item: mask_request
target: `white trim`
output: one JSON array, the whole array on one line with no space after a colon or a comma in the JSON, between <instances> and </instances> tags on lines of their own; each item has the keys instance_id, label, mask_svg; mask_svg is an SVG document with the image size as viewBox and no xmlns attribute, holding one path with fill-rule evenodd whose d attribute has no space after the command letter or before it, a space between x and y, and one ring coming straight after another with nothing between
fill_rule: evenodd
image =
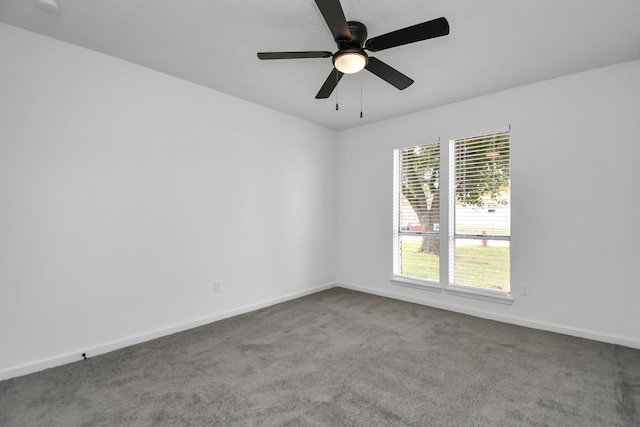
<instances>
[{"instance_id":1,"label":"white trim","mask_svg":"<svg viewBox=\"0 0 640 427\"><path fill-rule=\"evenodd\" d=\"M401 272L401 257L400 253L401 249L401 239L399 234L400 226L400 194L401 192L398 184L401 178L400 167L400 149L395 149L393 152L393 174L394 172L393 181L393 217L392 228L393 258L392 271L395 273Z\"/></svg>"},{"instance_id":2,"label":"white trim","mask_svg":"<svg viewBox=\"0 0 640 427\"><path fill-rule=\"evenodd\" d=\"M394 275L389 279L391 283L395 285L408 287L436 292L442 292L442 286L438 282L409 277L404 276Z\"/></svg>"},{"instance_id":3,"label":"white trim","mask_svg":"<svg viewBox=\"0 0 640 427\"><path fill-rule=\"evenodd\" d=\"M576 328L519 317L499 314L492 312L482 310L472 309L458 305L434 301L393 292L370 288L343 282L339 282L336 286L356 291L390 298L409 302L482 318L526 327L541 330L612 344L638 349L640 349L640 341L619 336L590 331Z\"/></svg>"},{"instance_id":4,"label":"white trim","mask_svg":"<svg viewBox=\"0 0 640 427\"><path fill-rule=\"evenodd\" d=\"M445 288L446 293L453 295L486 301L510 305L513 304L514 299L509 292L499 290L479 288L467 286L455 285L450 285Z\"/></svg>"},{"instance_id":5,"label":"white trim","mask_svg":"<svg viewBox=\"0 0 640 427\"><path fill-rule=\"evenodd\" d=\"M486 301L509 305L513 304L514 299L509 292L499 290L479 288L469 286L455 285L450 285L443 288L439 282L407 276L394 275L388 280L394 285L407 287L435 292L440 292L444 289L447 294Z\"/></svg>"},{"instance_id":6,"label":"white trim","mask_svg":"<svg viewBox=\"0 0 640 427\"><path fill-rule=\"evenodd\" d=\"M89 357L95 356L126 347L228 318L336 287L340 287L369 294L381 296L460 313L491 320L588 339L640 349L640 341L617 336L590 331L518 317L502 315L482 310L471 309L453 304L443 303L396 293L369 288L343 282L326 284L238 308L164 329L160 329L87 349L80 350L51 358L6 369L0 371L0 381L36 372L69 363L82 360L81 354L86 352Z\"/></svg>"},{"instance_id":7,"label":"white trim","mask_svg":"<svg viewBox=\"0 0 640 427\"><path fill-rule=\"evenodd\" d=\"M305 296L336 287L337 283L328 283L322 285L244 306L169 327L155 330L102 344L94 347L81 349L54 357L9 368L0 370L0 381L15 377L21 376L73 362L83 360L82 354L86 353L87 357L92 357L137 344L218 321Z\"/></svg>"}]
</instances>

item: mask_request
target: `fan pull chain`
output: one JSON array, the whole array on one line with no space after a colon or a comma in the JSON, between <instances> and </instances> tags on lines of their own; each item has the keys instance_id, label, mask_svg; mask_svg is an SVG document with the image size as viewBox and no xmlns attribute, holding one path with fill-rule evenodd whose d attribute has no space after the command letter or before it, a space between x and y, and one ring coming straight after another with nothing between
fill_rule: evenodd
<instances>
[{"instance_id":1,"label":"fan pull chain","mask_svg":"<svg viewBox=\"0 0 640 427\"><path fill-rule=\"evenodd\" d=\"M337 69L335 74L336 76L336 111L340 110L339 109L339 102L338 104L339 98L339 86L338 88L339 78L338 72Z\"/></svg>"},{"instance_id":2,"label":"fan pull chain","mask_svg":"<svg viewBox=\"0 0 640 427\"><path fill-rule=\"evenodd\" d=\"M363 85L361 81L360 105L360 117L362 120L363 116Z\"/></svg>"}]
</instances>

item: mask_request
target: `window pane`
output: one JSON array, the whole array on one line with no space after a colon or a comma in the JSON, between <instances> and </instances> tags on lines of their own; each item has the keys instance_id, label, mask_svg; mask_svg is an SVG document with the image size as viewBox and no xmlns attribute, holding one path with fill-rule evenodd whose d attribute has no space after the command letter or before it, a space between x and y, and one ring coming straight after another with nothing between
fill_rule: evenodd
<instances>
[{"instance_id":1,"label":"window pane","mask_svg":"<svg viewBox=\"0 0 640 427\"><path fill-rule=\"evenodd\" d=\"M397 151L398 159L398 169L396 177L396 230L398 241L395 274L439 281L439 233L440 211L440 143L434 143L419 146L407 147Z\"/></svg>"},{"instance_id":2,"label":"window pane","mask_svg":"<svg viewBox=\"0 0 640 427\"><path fill-rule=\"evenodd\" d=\"M420 146L403 148L400 152L400 179L398 192L400 199L400 213L399 223L402 231L433 231L439 227L440 185L440 144L430 144Z\"/></svg>"},{"instance_id":3,"label":"window pane","mask_svg":"<svg viewBox=\"0 0 640 427\"><path fill-rule=\"evenodd\" d=\"M453 163L455 196L453 197L454 209L454 246L453 283L458 284L510 291L510 254L510 155L509 132L455 140L453 145L454 153Z\"/></svg>"},{"instance_id":4,"label":"window pane","mask_svg":"<svg viewBox=\"0 0 640 427\"><path fill-rule=\"evenodd\" d=\"M435 280L439 280L439 254L435 252L430 253L423 248L428 247L438 247L439 243L439 236L411 236L401 235L400 240L401 250L400 275Z\"/></svg>"},{"instance_id":5,"label":"window pane","mask_svg":"<svg viewBox=\"0 0 640 427\"><path fill-rule=\"evenodd\" d=\"M455 238L455 283L460 284L506 291L510 290L510 241L492 240L460 239Z\"/></svg>"}]
</instances>

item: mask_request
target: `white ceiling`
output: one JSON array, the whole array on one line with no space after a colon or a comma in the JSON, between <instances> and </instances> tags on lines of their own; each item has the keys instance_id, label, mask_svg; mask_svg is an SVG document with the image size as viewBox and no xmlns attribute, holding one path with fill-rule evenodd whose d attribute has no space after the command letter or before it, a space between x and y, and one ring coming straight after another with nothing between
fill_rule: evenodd
<instances>
[{"instance_id":1,"label":"white ceiling","mask_svg":"<svg viewBox=\"0 0 640 427\"><path fill-rule=\"evenodd\" d=\"M60 10L56 15L40 9L36 0L0 0L0 21L87 48L98 51L338 130L345 129L517 86L599 67L640 58L640 0L341 0L346 18L366 23L370 37L442 16L449 20L451 35L378 52L374 55L415 80L412 86L402 92L367 71L343 77L339 86L340 111L335 111L335 92L330 99L316 100L315 95L332 69L331 58L293 60L261 61L255 56L257 51L337 50L332 36L313 0L58 0ZM359 118L361 87L363 95L364 119Z\"/></svg>"}]
</instances>

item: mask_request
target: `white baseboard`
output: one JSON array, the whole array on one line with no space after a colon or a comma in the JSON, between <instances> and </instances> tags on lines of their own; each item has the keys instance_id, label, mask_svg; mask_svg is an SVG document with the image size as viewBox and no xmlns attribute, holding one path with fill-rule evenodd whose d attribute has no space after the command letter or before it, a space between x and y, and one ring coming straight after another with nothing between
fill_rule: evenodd
<instances>
[{"instance_id":1,"label":"white baseboard","mask_svg":"<svg viewBox=\"0 0 640 427\"><path fill-rule=\"evenodd\" d=\"M200 326L274 305L332 288L338 286L334 283L329 283L267 300L261 302L240 307L166 328L159 329L109 342L88 349L76 350L59 356L0 370L0 381L37 372L46 369L82 360L82 354L86 353L87 357L92 357L126 347Z\"/></svg>"},{"instance_id":2,"label":"white baseboard","mask_svg":"<svg viewBox=\"0 0 640 427\"><path fill-rule=\"evenodd\" d=\"M619 336L611 335L575 328L513 316L504 315L482 310L472 309L462 306L434 301L432 300L413 297L399 293L369 288L347 283L339 282L336 286L365 293L386 297L441 309L482 318L525 327L568 335L633 348L640 349L640 342L638 341Z\"/></svg>"},{"instance_id":3,"label":"white baseboard","mask_svg":"<svg viewBox=\"0 0 640 427\"><path fill-rule=\"evenodd\" d=\"M0 370L0 381L40 371L46 369L82 360L81 354L86 352L88 358L168 335L260 309L322 291L337 287L414 303L506 323L588 339L640 349L640 342L622 337L589 331L512 316L503 315L481 310L414 297L394 292L379 290L342 282L340 283L329 283L267 300L257 303L244 306L170 327L164 328L106 343L88 349L78 350L52 358Z\"/></svg>"}]
</instances>

